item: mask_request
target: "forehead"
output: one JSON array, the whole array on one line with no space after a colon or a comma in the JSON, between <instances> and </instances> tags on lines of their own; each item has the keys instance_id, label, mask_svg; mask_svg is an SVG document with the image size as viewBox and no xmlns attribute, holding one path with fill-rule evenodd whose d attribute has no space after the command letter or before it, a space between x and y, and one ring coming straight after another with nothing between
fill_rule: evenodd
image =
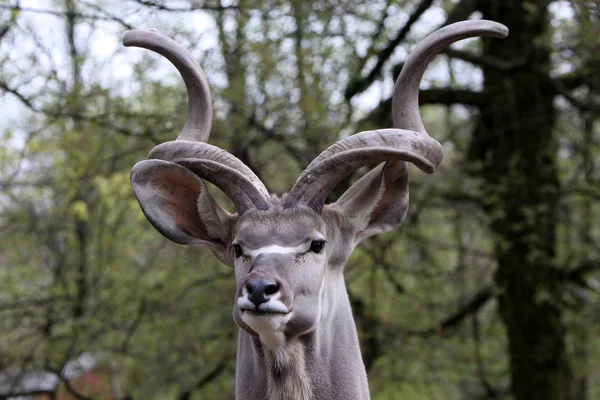
<instances>
[{"instance_id":1,"label":"forehead","mask_svg":"<svg viewBox=\"0 0 600 400\"><path fill-rule=\"evenodd\" d=\"M265 211L254 211L243 214L239 219L236 228L236 240L251 248L258 248L267 244L276 244L286 246L293 246L314 239L315 233L319 232L324 235L325 233L325 225L321 217L306 210L269 210Z\"/></svg>"}]
</instances>

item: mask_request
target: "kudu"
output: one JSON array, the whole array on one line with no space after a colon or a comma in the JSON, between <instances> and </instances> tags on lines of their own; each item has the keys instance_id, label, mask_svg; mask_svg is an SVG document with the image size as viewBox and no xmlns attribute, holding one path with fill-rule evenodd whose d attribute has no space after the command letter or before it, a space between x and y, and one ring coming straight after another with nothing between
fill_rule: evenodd
<instances>
[{"instance_id":1,"label":"kudu","mask_svg":"<svg viewBox=\"0 0 600 400\"><path fill-rule=\"evenodd\" d=\"M212 107L208 85L202 70L189 53L176 42L153 31L130 30L123 38L124 45L150 49L169 59L181 73L188 91L189 105L187 120L177 140L160 144L150 152L148 159L135 164L131 174L131 183L144 214L157 230L173 242L206 246L222 263L234 267L236 284L233 317L239 328L236 376L236 398L247 400L336 400L369 399L367 379L343 274L345 263L359 241L369 236L394 229L403 222L408 208L408 161L427 173L434 173L442 159L442 146L426 133L419 114L418 97L420 81L426 67L436 54L455 41L481 35L504 37L509 32L505 26L491 21L471 20L447 26L435 32L416 47L404 65L393 92L392 109L394 128L361 132L340 140L325 150L309 164L288 193L280 197L270 194L258 177L238 159L226 151L206 143L211 129ZM334 204L325 205L326 197L340 181L359 168L376 163L381 164L355 182ZM217 185L231 200L238 212L232 215L216 202L206 189L203 179Z\"/></svg>"}]
</instances>

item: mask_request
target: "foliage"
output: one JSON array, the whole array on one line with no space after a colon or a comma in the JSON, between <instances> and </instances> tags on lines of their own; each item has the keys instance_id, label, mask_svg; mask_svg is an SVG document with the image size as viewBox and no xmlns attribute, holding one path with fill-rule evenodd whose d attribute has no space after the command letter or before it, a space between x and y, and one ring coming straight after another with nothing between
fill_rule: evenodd
<instances>
[{"instance_id":1,"label":"foliage","mask_svg":"<svg viewBox=\"0 0 600 400\"><path fill-rule=\"evenodd\" d=\"M359 1L240 0L236 2L107 0L97 2L64 0L0 6L0 93L2 104L0 160L0 372L22 372L41 369L61 374L67 362L87 352L109 367L111 389L118 399L233 399L236 329L230 314L234 289L231 269L219 264L207 250L174 245L159 235L144 218L128 184L129 171L156 143L174 139L183 123L187 106L184 88L171 66L148 52L120 48L119 39L127 28L153 26L187 46L202 64L213 90L215 113L211 142L228 150L249 165L275 193L284 193L311 159L335 140L358 131L391 126L389 94L401 63L417 42L440 25L466 18L484 8L476 1ZM433 177L411 170L411 210L400 230L365 241L347 262L346 275L367 366L373 399L466 399L501 398L510 393L511 369L506 327L497 308L498 251L504 244L491 223L505 218L506 209L485 207L502 201L474 171L481 167L470 155L480 110L491 102L480 68L492 63L501 69L519 61L486 58L489 42L471 41L456 45L429 68L421 95L423 119L431 134L445 146L445 161ZM598 8L592 1L549 1L550 19L547 31L534 39L550 50L550 70L531 73L552 76L558 180L555 255L551 266L561 280L559 292L539 290L535 301L555 303L565 327L566 352L577 384L585 387L579 399L600 397L600 363L598 277L600 230L598 95ZM356 175L331 194L335 199ZM527 11L539 6L522 2ZM68 388L79 399L87 395Z\"/></svg>"}]
</instances>

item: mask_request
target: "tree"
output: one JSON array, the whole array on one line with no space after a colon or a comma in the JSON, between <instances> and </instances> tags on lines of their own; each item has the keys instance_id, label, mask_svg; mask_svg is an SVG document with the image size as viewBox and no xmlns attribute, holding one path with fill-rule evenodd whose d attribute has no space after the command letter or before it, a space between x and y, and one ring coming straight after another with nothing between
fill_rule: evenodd
<instances>
[{"instance_id":1,"label":"tree","mask_svg":"<svg viewBox=\"0 0 600 400\"><path fill-rule=\"evenodd\" d=\"M510 66L504 69L488 64L483 66L485 89L489 95L489 103L482 108L471 144L471 158L479 164L478 172L485 180L484 206L490 218L490 226L496 237L495 249L498 265L495 281L499 289L499 310L506 327L508 336L513 394L516 399L561 399L574 398L569 394L570 368L566 352L565 331L561 307L557 302L562 286L557 268L556 238L559 191L557 138L555 134L556 111L553 105L555 90L550 78L550 43L543 39L549 26L547 4L540 3L526 7L522 0L486 6L483 10L484 16L499 20L512 27L510 38L499 44L487 44L486 55L506 62Z\"/></svg>"}]
</instances>

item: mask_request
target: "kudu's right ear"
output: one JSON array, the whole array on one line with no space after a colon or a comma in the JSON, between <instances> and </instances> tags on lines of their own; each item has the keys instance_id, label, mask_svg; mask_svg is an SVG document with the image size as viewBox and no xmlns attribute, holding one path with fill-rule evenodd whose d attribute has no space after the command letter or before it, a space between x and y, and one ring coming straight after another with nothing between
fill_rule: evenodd
<instances>
[{"instance_id":1,"label":"kudu's right ear","mask_svg":"<svg viewBox=\"0 0 600 400\"><path fill-rule=\"evenodd\" d=\"M197 244L209 248L221 262L231 266L231 258L228 254L228 242L234 217L219 205L208 192L205 184L196 175L180 165L171 162L160 160L146 160L135 164L131 174L131 183L135 194L146 217L158 231L173 242L186 245Z\"/></svg>"},{"instance_id":2,"label":"kudu's right ear","mask_svg":"<svg viewBox=\"0 0 600 400\"><path fill-rule=\"evenodd\" d=\"M356 242L373 235L393 230L400 226L406 217L409 205L408 166L406 162L389 161L381 164L366 174L355 183L331 206L341 211L354 221Z\"/></svg>"}]
</instances>

